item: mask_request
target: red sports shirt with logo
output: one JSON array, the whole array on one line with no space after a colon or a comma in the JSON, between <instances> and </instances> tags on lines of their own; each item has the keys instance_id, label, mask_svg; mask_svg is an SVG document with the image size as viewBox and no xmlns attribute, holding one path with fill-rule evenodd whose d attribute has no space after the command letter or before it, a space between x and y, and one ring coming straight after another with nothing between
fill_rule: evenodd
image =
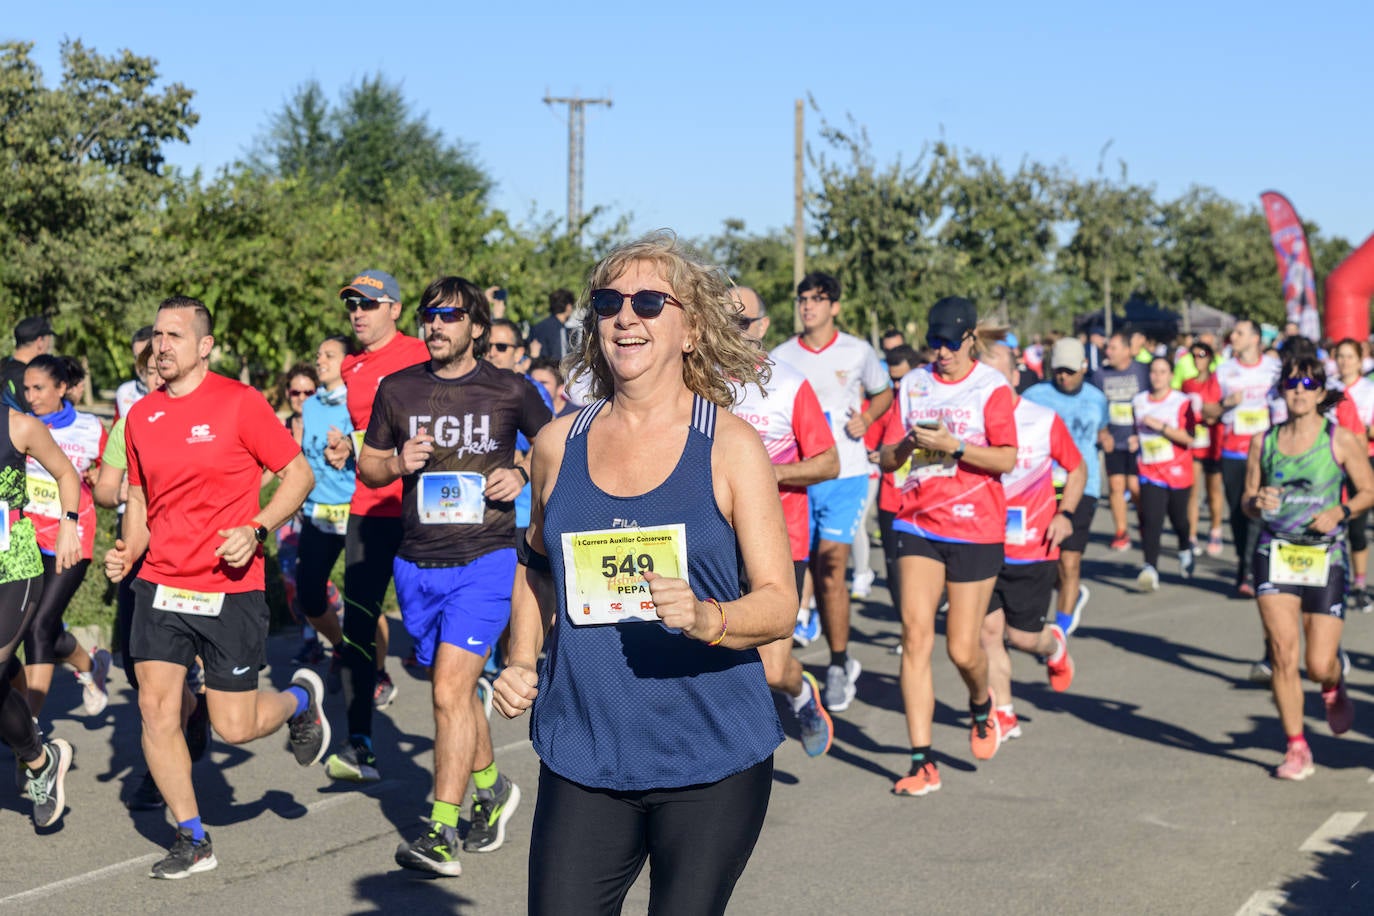
<instances>
[{"instance_id":1,"label":"red sports shirt with logo","mask_svg":"<svg viewBox=\"0 0 1374 916\"><path fill-rule=\"evenodd\" d=\"M375 351L365 351L346 357L341 368L342 377L347 387L347 408L354 430L368 430L374 401L382 379L391 374L429 360L429 353L423 341L398 332L386 345ZM402 482L398 480L384 487L375 489L368 487L358 477L350 507L350 515L399 518L402 513Z\"/></svg>"},{"instance_id":2,"label":"red sports shirt with logo","mask_svg":"<svg viewBox=\"0 0 1374 916\"><path fill-rule=\"evenodd\" d=\"M263 468L280 472L301 450L259 391L211 372L192 393L174 399L164 390L152 392L132 406L124 429L130 486L143 486L147 499L150 542L140 578L156 584L199 592L239 593L264 589L263 557L260 549L246 568L231 568L214 553L225 541L217 532L249 524L260 509L259 496Z\"/></svg>"},{"instance_id":3,"label":"red sports shirt with logo","mask_svg":"<svg viewBox=\"0 0 1374 916\"><path fill-rule=\"evenodd\" d=\"M1140 392L1132 401L1136 423L1136 434L1139 440L1138 471L1141 482L1171 489L1191 489L1194 479L1192 447L1180 446L1146 426L1144 421L1149 418L1160 420L1167 426L1181 429L1192 436L1196 435L1196 421L1190 396L1179 391L1170 390L1163 398L1155 400L1149 392Z\"/></svg>"},{"instance_id":4,"label":"red sports shirt with logo","mask_svg":"<svg viewBox=\"0 0 1374 916\"><path fill-rule=\"evenodd\" d=\"M783 363L773 363L771 377L763 392L756 385L743 385L733 412L758 430L773 465L790 464L813 457L834 446L835 441L822 408L808 380L798 371ZM779 485L779 493L787 526L793 561L808 560L810 543L808 498L806 487Z\"/></svg>"},{"instance_id":5,"label":"red sports shirt with logo","mask_svg":"<svg viewBox=\"0 0 1374 916\"><path fill-rule=\"evenodd\" d=\"M1058 510L1053 470L1056 463L1068 473L1081 466L1082 457L1061 417L1048 407L1018 397L1014 410L1018 451L1016 466L1001 478L1006 500L1006 535L1004 563L1019 564L1057 560L1060 548L1051 546L1045 538L1049 525Z\"/></svg>"},{"instance_id":6,"label":"red sports shirt with logo","mask_svg":"<svg viewBox=\"0 0 1374 916\"><path fill-rule=\"evenodd\" d=\"M894 480L906 495L893 528L935 540L970 543L1005 543L1006 501L1000 476L954 460L950 454L915 450L908 465L894 474ZM1013 408L1014 391L1002 373L976 362L963 378L946 382L928 366L911 371L901 380L895 405L902 421L889 429L884 444L896 444L920 423L941 422L966 444L974 446L1017 446L1018 440Z\"/></svg>"}]
</instances>

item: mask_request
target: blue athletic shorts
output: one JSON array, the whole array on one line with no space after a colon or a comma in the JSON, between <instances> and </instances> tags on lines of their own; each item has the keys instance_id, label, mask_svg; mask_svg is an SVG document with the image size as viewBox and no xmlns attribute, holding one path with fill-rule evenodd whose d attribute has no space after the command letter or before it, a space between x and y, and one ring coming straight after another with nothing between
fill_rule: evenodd
<instances>
[{"instance_id":1,"label":"blue athletic shorts","mask_svg":"<svg viewBox=\"0 0 1374 916\"><path fill-rule=\"evenodd\" d=\"M514 547L487 553L465 566L423 567L398 557L393 562L394 581L404 624L413 641L416 659L422 666L432 666L439 642L447 643L484 657L494 645L509 622L511 597L516 563Z\"/></svg>"},{"instance_id":2,"label":"blue athletic shorts","mask_svg":"<svg viewBox=\"0 0 1374 916\"><path fill-rule=\"evenodd\" d=\"M868 495L868 479L867 474L824 481L807 487L810 506L810 534L813 547L819 539L850 545L861 523Z\"/></svg>"}]
</instances>

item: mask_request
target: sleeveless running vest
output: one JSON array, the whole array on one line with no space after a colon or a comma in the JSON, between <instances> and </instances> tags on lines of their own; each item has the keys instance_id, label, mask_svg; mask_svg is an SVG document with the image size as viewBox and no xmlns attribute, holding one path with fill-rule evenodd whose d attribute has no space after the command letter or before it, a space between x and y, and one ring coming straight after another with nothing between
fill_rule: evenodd
<instances>
[{"instance_id":1,"label":"sleeveless running vest","mask_svg":"<svg viewBox=\"0 0 1374 916\"><path fill-rule=\"evenodd\" d=\"M558 617L543 669L530 723L533 746L544 763L559 776L588 787L626 791L691 786L716 782L766 760L784 739L757 651L710 647L651 621L581 627L571 624L562 585L566 573L562 551L563 533L616 528L685 524L689 581L698 599L734 600L742 594L736 535L720 513L713 496L711 461L717 406L697 396L686 444L673 471L661 485L637 497L616 497L603 492L591 481L587 461L587 430L606 401L597 401L581 410L570 430L557 480L545 511L544 544L556 584Z\"/></svg>"},{"instance_id":2,"label":"sleeveless running vest","mask_svg":"<svg viewBox=\"0 0 1374 916\"><path fill-rule=\"evenodd\" d=\"M1263 442L1261 457L1262 485L1282 489L1282 503L1279 509L1265 514L1259 543L1264 545L1276 536L1295 543L1343 545L1346 529L1343 523L1325 535L1314 534L1307 525L1321 511L1340 504L1345 475L1334 454L1330 421L1326 421L1313 446L1301 455L1289 456L1282 453L1277 446L1278 427L1267 431ZM1344 566L1344 550L1332 550L1332 561Z\"/></svg>"},{"instance_id":3,"label":"sleeveless running vest","mask_svg":"<svg viewBox=\"0 0 1374 916\"><path fill-rule=\"evenodd\" d=\"M43 568L32 522L18 513L26 501L26 457L14 447L10 434L10 413L8 408L0 407L5 413L4 422L0 424L0 497L11 525L8 550L0 551L0 584L27 579L43 575Z\"/></svg>"}]
</instances>

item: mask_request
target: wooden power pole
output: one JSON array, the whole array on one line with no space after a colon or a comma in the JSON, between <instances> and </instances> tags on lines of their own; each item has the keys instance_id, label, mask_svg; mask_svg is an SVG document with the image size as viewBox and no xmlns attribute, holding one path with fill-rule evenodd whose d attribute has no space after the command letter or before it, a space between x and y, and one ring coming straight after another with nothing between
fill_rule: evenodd
<instances>
[{"instance_id":1,"label":"wooden power pole","mask_svg":"<svg viewBox=\"0 0 1374 916\"><path fill-rule=\"evenodd\" d=\"M543 100L547 105L564 104L568 107L568 177L567 230L575 243L580 245L580 232L582 216L582 200L584 165L585 111L586 105L604 105L609 108L612 104L611 99L595 99L576 97L553 97L546 95Z\"/></svg>"},{"instance_id":2,"label":"wooden power pole","mask_svg":"<svg viewBox=\"0 0 1374 916\"><path fill-rule=\"evenodd\" d=\"M799 99L795 101L794 128L794 176L793 291L799 285L805 273L804 179L804 112L803 101ZM794 332L800 332L801 328L799 313L794 304Z\"/></svg>"}]
</instances>

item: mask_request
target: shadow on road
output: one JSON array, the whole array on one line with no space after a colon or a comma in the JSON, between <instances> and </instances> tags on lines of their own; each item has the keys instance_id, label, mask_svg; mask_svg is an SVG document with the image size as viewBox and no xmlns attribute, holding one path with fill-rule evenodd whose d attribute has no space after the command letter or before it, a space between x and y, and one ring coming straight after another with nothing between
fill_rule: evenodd
<instances>
[{"instance_id":1,"label":"shadow on road","mask_svg":"<svg viewBox=\"0 0 1374 916\"><path fill-rule=\"evenodd\" d=\"M471 898L453 892L455 880L437 877L427 878L416 872L396 868L389 872L364 876L353 882L357 899L370 901L371 905L349 910L351 916L388 916L402 912L425 914L475 912L476 902Z\"/></svg>"},{"instance_id":2,"label":"shadow on road","mask_svg":"<svg viewBox=\"0 0 1374 916\"><path fill-rule=\"evenodd\" d=\"M1287 899L1281 910L1285 914L1362 914L1370 912L1370 863L1374 861L1374 832L1366 832L1334 844L1340 847L1337 851L1317 855L1315 863L1308 874L1291 880L1279 888Z\"/></svg>"},{"instance_id":3,"label":"shadow on road","mask_svg":"<svg viewBox=\"0 0 1374 916\"><path fill-rule=\"evenodd\" d=\"M1197 660L1245 666L1244 674L1248 674L1248 666L1254 660L1220 654L1198 646L1177 643L1155 635L1111 627L1082 625L1075 633L1074 639L1095 638L1134 655L1151 658L1190 671L1214 677L1236 687L1252 687L1246 676L1237 677L1210 666L1198 664ZM1257 638L1257 657L1262 648Z\"/></svg>"}]
</instances>

